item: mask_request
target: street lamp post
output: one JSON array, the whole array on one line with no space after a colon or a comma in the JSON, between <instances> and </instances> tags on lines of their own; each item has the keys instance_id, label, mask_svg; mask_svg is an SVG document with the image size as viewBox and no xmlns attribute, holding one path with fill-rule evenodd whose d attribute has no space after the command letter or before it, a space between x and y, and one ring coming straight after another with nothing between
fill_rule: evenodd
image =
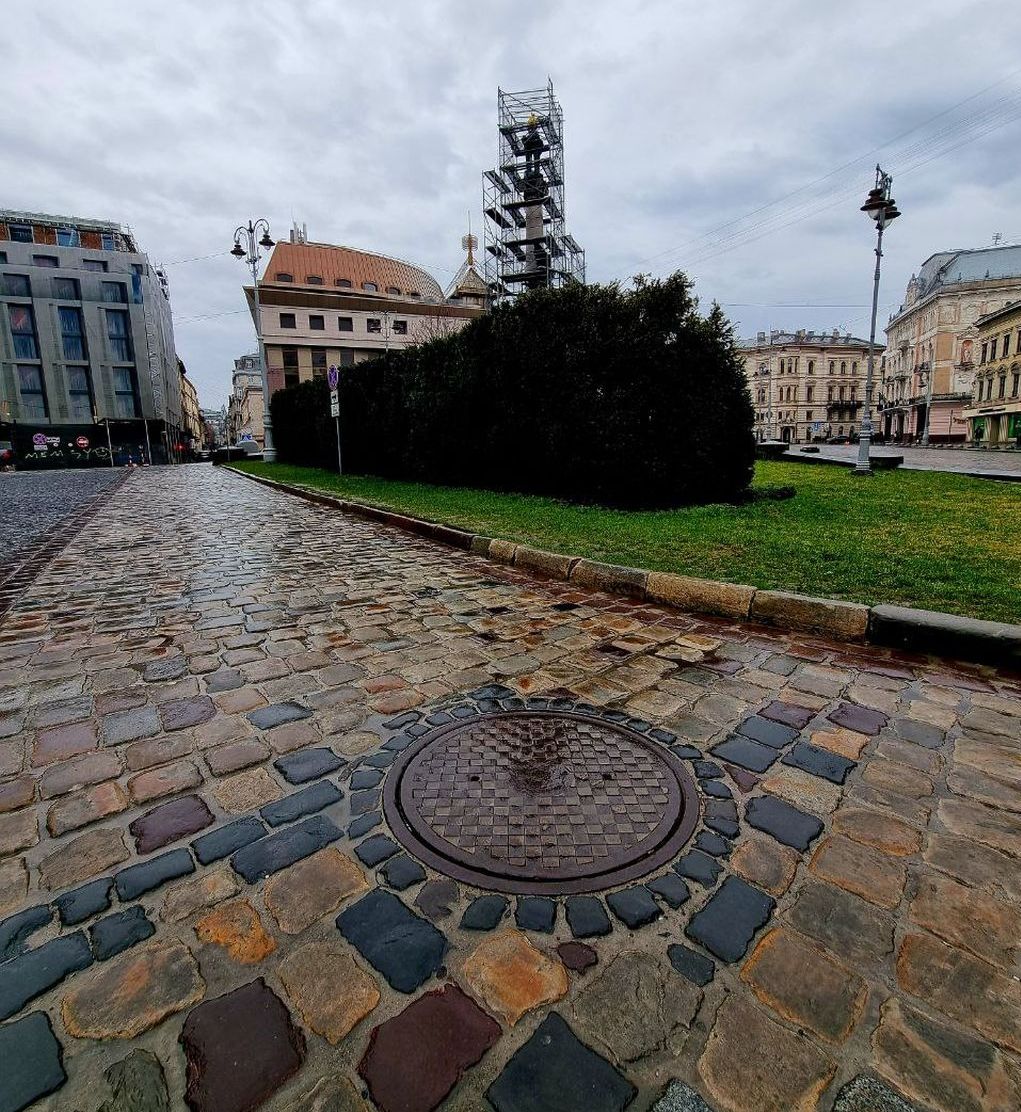
<instances>
[{"instance_id":1,"label":"street lamp post","mask_svg":"<svg viewBox=\"0 0 1021 1112\"><path fill-rule=\"evenodd\" d=\"M263 459L268 462L275 462L276 456L272 435L268 371L262 334L259 292L258 287L258 269L261 256L258 248L270 248L275 245L270 236L268 223L263 217L237 228L234 235L234 246L230 253L238 259L243 259L251 269L253 280L255 326L262 379L264 418L264 444ZM261 229L262 237L255 239Z\"/></svg>"},{"instance_id":2,"label":"street lamp post","mask_svg":"<svg viewBox=\"0 0 1021 1112\"><path fill-rule=\"evenodd\" d=\"M926 398L925 419L920 444L924 447L929 447L929 436L931 421L932 389L933 385L933 368L930 360L928 365L925 370L926 382Z\"/></svg>"},{"instance_id":3,"label":"street lamp post","mask_svg":"<svg viewBox=\"0 0 1021 1112\"><path fill-rule=\"evenodd\" d=\"M874 275L870 338L867 365L865 410L860 428L858 458L853 473L860 475L871 475L870 452L872 433L872 412L875 341L883 234L887 224L901 214L890 194L893 178L876 166L876 186L870 191L861 211L865 212L876 222L877 232L876 259Z\"/></svg>"}]
</instances>

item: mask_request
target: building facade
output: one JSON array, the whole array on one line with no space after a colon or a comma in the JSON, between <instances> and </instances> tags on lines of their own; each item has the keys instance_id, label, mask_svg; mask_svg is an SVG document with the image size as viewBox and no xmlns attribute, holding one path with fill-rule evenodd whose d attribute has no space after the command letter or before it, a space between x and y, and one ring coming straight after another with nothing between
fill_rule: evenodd
<instances>
[{"instance_id":1,"label":"building facade","mask_svg":"<svg viewBox=\"0 0 1021 1112\"><path fill-rule=\"evenodd\" d=\"M975 370L972 401L962 412L962 416L968 423L968 440L975 445L993 448L1021 448L1021 299L997 311L978 318L974 323L978 333L975 343L978 353Z\"/></svg>"},{"instance_id":2,"label":"building facade","mask_svg":"<svg viewBox=\"0 0 1021 1112\"><path fill-rule=\"evenodd\" d=\"M227 407L220 410L212 409L204 409L200 410L203 426L204 440L203 447L210 451L226 445Z\"/></svg>"},{"instance_id":3,"label":"building facade","mask_svg":"<svg viewBox=\"0 0 1021 1112\"><path fill-rule=\"evenodd\" d=\"M905 300L886 326L887 343L881 364L882 388L880 428L889 440L910 443L921 439L928 425L929 443L965 442L969 435L969 422L963 411L971 406L974 394L979 321L1021 297L1021 245L983 249L940 252L930 257L908 283Z\"/></svg>"},{"instance_id":4,"label":"building facade","mask_svg":"<svg viewBox=\"0 0 1021 1112\"><path fill-rule=\"evenodd\" d=\"M138 461L167 462L174 459L182 431L181 379L174 343L168 285L164 273L152 266L128 229L110 222L0 210L0 442L21 466L72 466L109 463L108 436L116 462Z\"/></svg>"},{"instance_id":5,"label":"building facade","mask_svg":"<svg viewBox=\"0 0 1021 1112\"><path fill-rule=\"evenodd\" d=\"M745 372L755 411L754 433L757 441L776 440L799 444L842 437L853 438L857 435L864 407L868 341L837 332L820 333L804 330L792 332L774 330L769 333L759 332L755 340L742 343L740 349L745 360Z\"/></svg>"},{"instance_id":6,"label":"building facade","mask_svg":"<svg viewBox=\"0 0 1021 1112\"><path fill-rule=\"evenodd\" d=\"M329 366L342 368L455 331L486 311L486 286L471 260L464 265L446 295L431 274L405 261L346 247L307 242L299 229L293 230L290 240L275 244L259 286L261 336L265 345L270 392L304 381L326 377ZM245 286L250 311L255 315L254 290Z\"/></svg>"},{"instance_id":7,"label":"building facade","mask_svg":"<svg viewBox=\"0 0 1021 1112\"><path fill-rule=\"evenodd\" d=\"M263 390L261 368L258 353L251 353L237 358L232 376L232 391L228 401L224 432L227 445L234 445L243 440L253 440L264 447L263 402Z\"/></svg>"},{"instance_id":8,"label":"building facade","mask_svg":"<svg viewBox=\"0 0 1021 1112\"><path fill-rule=\"evenodd\" d=\"M179 447L182 458L194 459L204 446L204 429L199 404L197 390L194 384L187 376L184 364L179 360L180 381L182 400L182 435Z\"/></svg>"}]
</instances>

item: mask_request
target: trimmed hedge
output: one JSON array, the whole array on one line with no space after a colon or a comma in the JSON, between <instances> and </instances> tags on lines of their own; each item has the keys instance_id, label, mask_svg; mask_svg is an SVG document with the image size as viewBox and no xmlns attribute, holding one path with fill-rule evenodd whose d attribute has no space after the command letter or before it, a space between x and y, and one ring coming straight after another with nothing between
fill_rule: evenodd
<instances>
[{"instance_id":1,"label":"trimmed hedge","mask_svg":"<svg viewBox=\"0 0 1021 1112\"><path fill-rule=\"evenodd\" d=\"M597 285L534 291L471 322L458 333L342 370L341 401L344 471L390 478L530 493L622 507L660 507L733 500L750 484L754 465L753 408L731 328L718 306L702 317L687 277L679 273L663 281L637 281L634 291ZM281 461L336 469L335 435L324 382L313 382L280 391L271 399L275 439Z\"/></svg>"}]
</instances>

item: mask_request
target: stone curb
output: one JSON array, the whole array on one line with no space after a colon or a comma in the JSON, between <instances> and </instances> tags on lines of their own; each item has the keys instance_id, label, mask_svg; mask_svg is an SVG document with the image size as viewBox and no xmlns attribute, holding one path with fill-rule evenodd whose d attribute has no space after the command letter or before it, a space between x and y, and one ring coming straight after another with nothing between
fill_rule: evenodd
<instances>
[{"instance_id":1,"label":"stone curb","mask_svg":"<svg viewBox=\"0 0 1021 1112\"><path fill-rule=\"evenodd\" d=\"M310 488L230 470L260 484L375 521L410 531L499 562L584 587L635 598L698 614L706 614L826 635L835 639L917 651L933 655L1000 665L1021 665L1021 626L891 605L869 606L663 572L617 566L568 555L548 552L515 542L473 534L458 528L327 495Z\"/></svg>"}]
</instances>

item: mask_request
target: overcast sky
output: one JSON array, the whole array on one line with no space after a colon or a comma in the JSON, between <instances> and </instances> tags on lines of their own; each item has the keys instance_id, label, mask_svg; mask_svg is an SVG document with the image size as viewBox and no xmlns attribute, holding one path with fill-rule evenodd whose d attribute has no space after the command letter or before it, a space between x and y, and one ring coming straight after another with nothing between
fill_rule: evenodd
<instances>
[{"instance_id":1,"label":"overcast sky","mask_svg":"<svg viewBox=\"0 0 1021 1112\"><path fill-rule=\"evenodd\" d=\"M205 405L220 405L228 393L233 358L254 346L241 289L245 268L229 255L234 227L250 216L267 216L275 236L285 236L292 219L308 224L309 238L393 254L425 266L444 286L460 263L467 209L481 223L481 172L496 161L496 90L537 88L551 75L564 110L568 228L586 250L590 282L685 268L704 303L720 300L744 337L760 329L841 326L867 336L873 235L859 208L878 156L895 176L894 193L904 215L887 233L881 319L900 301L909 275L934 250L990 245L994 231L1021 243L1021 6L1014 0L866 0L840 5L809 0L583 0L530 4L491 0L391 0L384 4L251 0L22 4L5 42L0 121L0 206L121 221L131 226L153 261L168 264L178 347Z\"/></svg>"}]
</instances>

